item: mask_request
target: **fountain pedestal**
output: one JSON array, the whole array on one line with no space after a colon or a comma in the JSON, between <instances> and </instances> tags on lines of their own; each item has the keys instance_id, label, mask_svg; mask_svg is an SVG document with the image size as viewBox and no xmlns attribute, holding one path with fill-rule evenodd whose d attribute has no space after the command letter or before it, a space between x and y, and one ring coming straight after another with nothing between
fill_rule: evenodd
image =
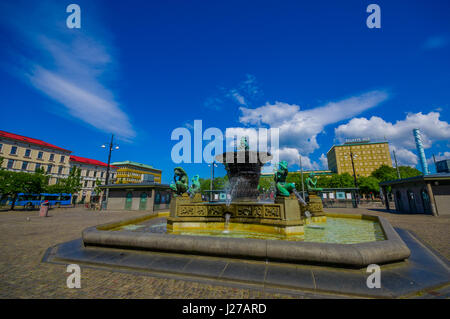
<instances>
[{"instance_id":1,"label":"fountain pedestal","mask_svg":"<svg viewBox=\"0 0 450 319\"><path fill-rule=\"evenodd\" d=\"M277 204L281 204L284 206L285 216L285 220L300 220L301 218L301 211L300 206L298 200L293 193L292 195L288 197L278 196L276 197L274 202Z\"/></svg>"},{"instance_id":2,"label":"fountain pedestal","mask_svg":"<svg viewBox=\"0 0 450 319\"><path fill-rule=\"evenodd\" d=\"M230 204L222 203L196 202L187 197L187 201L183 198L178 200L174 200L170 208L170 216L167 220L167 231L174 233L178 233L191 230L225 230L225 215L230 214L228 228L229 232L236 231L249 231L276 234L283 238L291 236L300 236L304 235L304 221L301 217L300 207L297 200L293 198L279 198L273 203L247 202L235 202Z\"/></svg>"},{"instance_id":3,"label":"fountain pedestal","mask_svg":"<svg viewBox=\"0 0 450 319\"><path fill-rule=\"evenodd\" d=\"M188 193L184 193L180 196L175 196L171 201L169 207L170 211L170 215L171 217L175 217L176 213L176 207L177 207L184 203L189 203L191 202L191 198L189 197Z\"/></svg>"},{"instance_id":4,"label":"fountain pedestal","mask_svg":"<svg viewBox=\"0 0 450 319\"><path fill-rule=\"evenodd\" d=\"M309 200L305 210L307 210L311 213L313 222L324 222L326 221L326 217L325 213L323 209L322 199L317 194L317 192L310 191L308 192L309 198Z\"/></svg>"},{"instance_id":5,"label":"fountain pedestal","mask_svg":"<svg viewBox=\"0 0 450 319\"><path fill-rule=\"evenodd\" d=\"M222 203L200 202L195 198L191 199L184 195L175 197L167 223L167 231L174 233L192 230L219 230L224 231L226 226L226 231L270 233L278 235L283 238L291 236L304 236L303 221L300 208L297 198L293 195L288 197L278 196L274 203L258 202L257 198L259 194L258 185L262 166L273 157L267 152L249 151L246 147L242 151L229 152L216 156L216 161L224 164L229 178L231 203ZM227 223L224 222L227 215Z\"/></svg>"}]
</instances>

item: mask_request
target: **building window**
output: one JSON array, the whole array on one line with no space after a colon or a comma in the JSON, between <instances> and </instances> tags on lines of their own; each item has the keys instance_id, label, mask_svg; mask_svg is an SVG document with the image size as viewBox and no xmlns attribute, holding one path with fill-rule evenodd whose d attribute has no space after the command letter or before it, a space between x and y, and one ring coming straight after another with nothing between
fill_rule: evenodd
<instances>
[{"instance_id":1,"label":"building window","mask_svg":"<svg viewBox=\"0 0 450 319\"><path fill-rule=\"evenodd\" d=\"M52 169L52 165L48 165L47 170L47 174L51 173Z\"/></svg>"},{"instance_id":2,"label":"building window","mask_svg":"<svg viewBox=\"0 0 450 319\"><path fill-rule=\"evenodd\" d=\"M35 166L35 170L37 170L41 168L41 164L40 163L36 163Z\"/></svg>"},{"instance_id":3,"label":"building window","mask_svg":"<svg viewBox=\"0 0 450 319\"><path fill-rule=\"evenodd\" d=\"M0 144L0 152L2 152L3 144Z\"/></svg>"},{"instance_id":4,"label":"building window","mask_svg":"<svg viewBox=\"0 0 450 319\"><path fill-rule=\"evenodd\" d=\"M61 156L60 161L62 164L64 162L65 158L65 156Z\"/></svg>"},{"instance_id":5,"label":"building window","mask_svg":"<svg viewBox=\"0 0 450 319\"><path fill-rule=\"evenodd\" d=\"M44 152L40 151L38 153L37 159L42 159L43 157L43 153Z\"/></svg>"},{"instance_id":6,"label":"building window","mask_svg":"<svg viewBox=\"0 0 450 319\"><path fill-rule=\"evenodd\" d=\"M26 149L25 151L25 155L23 156L27 157L30 157L31 153L31 150L30 149Z\"/></svg>"},{"instance_id":7,"label":"building window","mask_svg":"<svg viewBox=\"0 0 450 319\"><path fill-rule=\"evenodd\" d=\"M11 168L9 169L13 168L14 164L14 160L10 159L8 161L7 168Z\"/></svg>"},{"instance_id":8,"label":"building window","mask_svg":"<svg viewBox=\"0 0 450 319\"><path fill-rule=\"evenodd\" d=\"M58 174L61 174L59 175L63 174L63 166L60 166L58 169Z\"/></svg>"},{"instance_id":9,"label":"building window","mask_svg":"<svg viewBox=\"0 0 450 319\"><path fill-rule=\"evenodd\" d=\"M88 181L85 181L84 183L84 187L88 187Z\"/></svg>"},{"instance_id":10,"label":"building window","mask_svg":"<svg viewBox=\"0 0 450 319\"><path fill-rule=\"evenodd\" d=\"M54 155L56 154L50 154L49 161L54 161Z\"/></svg>"},{"instance_id":11,"label":"building window","mask_svg":"<svg viewBox=\"0 0 450 319\"><path fill-rule=\"evenodd\" d=\"M28 164L28 162L27 161L23 161L22 166L22 170L27 170Z\"/></svg>"},{"instance_id":12,"label":"building window","mask_svg":"<svg viewBox=\"0 0 450 319\"><path fill-rule=\"evenodd\" d=\"M88 170L86 170L86 177L89 177L90 173L90 171Z\"/></svg>"},{"instance_id":13,"label":"building window","mask_svg":"<svg viewBox=\"0 0 450 319\"><path fill-rule=\"evenodd\" d=\"M97 171L94 171L93 177L96 177L97 175Z\"/></svg>"},{"instance_id":14,"label":"building window","mask_svg":"<svg viewBox=\"0 0 450 319\"><path fill-rule=\"evenodd\" d=\"M103 178L104 176L104 172L102 170L100 177Z\"/></svg>"},{"instance_id":15,"label":"building window","mask_svg":"<svg viewBox=\"0 0 450 319\"><path fill-rule=\"evenodd\" d=\"M16 155L17 153L17 147L16 146L12 146L11 149L10 155L11 154L12 155Z\"/></svg>"}]
</instances>

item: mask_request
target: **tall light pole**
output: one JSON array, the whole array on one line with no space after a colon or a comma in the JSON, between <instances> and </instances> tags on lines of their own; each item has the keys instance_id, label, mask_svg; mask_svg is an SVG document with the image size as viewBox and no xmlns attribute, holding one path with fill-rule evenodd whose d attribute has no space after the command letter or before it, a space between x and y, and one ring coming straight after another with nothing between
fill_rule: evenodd
<instances>
[{"instance_id":1,"label":"tall light pole","mask_svg":"<svg viewBox=\"0 0 450 319\"><path fill-rule=\"evenodd\" d=\"M302 197L305 201L305 193L304 186L303 173L302 162L301 155L299 155L300 168L301 174L302 191Z\"/></svg>"},{"instance_id":2,"label":"tall light pole","mask_svg":"<svg viewBox=\"0 0 450 319\"><path fill-rule=\"evenodd\" d=\"M119 148L120 147L116 144L114 144L114 134L112 134L110 143L108 144L104 144L100 147L104 148L108 148L109 153L108 154L107 170L106 175L105 185L108 185L109 181L110 170L110 166L111 154L113 150L118 150ZM109 188L106 188L106 196L104 200L105 204L106 205L109 194Z\"/></svg>"},{"instance_id":3,"label":"tall light pole","mask_svg":"<svg viewBox=\"0 0 450 319\"><path fill-rule=\"evenodd\" d=\"M354 164L354 157L357 157L357 155L353 155L353 154L350 150L350 154L352 166L353 172L354 182L355 188L358 188L357 180L356 175Z\"/></svg>"},{"instance_id":4,"label":"tall light pole","mask_svg":"<svg viewBox=\"0 0 450 319\"><path fill-rule=\"evenodd\" d=\"M398 179L401 179L401 175L399 169L396 156L395 150L393 150L394 159L395 161L396 169L398 177Z\"/></svg>"},{"instance_id":5,"label":"tall light pole","mask_svg":"<svg viewBox=\"0 0 450 319\"><path fill-rule=\"evenodd\" d=\"M352 165L354 181L354 185L356 189L355 191L356 197L357 197L358 197L357 187L358 189L358 187L356 175L354 164L354 157L357 157L356 153L355 156L350 149L350 156ZM355 199L354 208L357 208L357 198Z\"/></svg>"},{"instance_id":6,"label":"tall light pole","mask_svg":"<svg viewBox=\"0 0 450 319\"><path fill-rule=\"evenodd\" d=\"M214 172L214 167L218 167L218 166L215 162L214 160L211 164L209 164L207 165L211 167L211 172L210 189L210 201L212 201L213 189Z\"/></svg>"}]
</instances>

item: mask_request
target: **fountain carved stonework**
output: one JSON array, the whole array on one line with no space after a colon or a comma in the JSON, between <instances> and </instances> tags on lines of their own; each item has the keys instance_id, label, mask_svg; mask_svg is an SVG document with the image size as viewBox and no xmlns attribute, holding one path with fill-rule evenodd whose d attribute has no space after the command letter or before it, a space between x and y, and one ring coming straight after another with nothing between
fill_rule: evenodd
<instances>
[{"instance_id":1,"label":"fountain carved stonework","mask_svg":"<svg viewBox=\"0 0 450 319\"><path fill-rule=\"evenodd\" d=\"M188 230L196 229L213 230L222 230L226 233L236 231L248 231L263 232L280 235L281 237L298 236L304 234L303 221L300 208L297 198L293 195L277 197L274 203L258 202L257 198L259 194L258 187L261 169L264 164L273 158L268 152L259 152L249 151L246 147L240 151L225 153L216 157L217 161L225 165L230 185L230 194L232 199L230 203L195 202L186 194L174 198L170 208L170 216L167 221L167 228L169 232L178 233ZM224 222L226 216L228 221Z\"/></svg>"},{"instance_id":2,"label":"fountain carved stonework","mask_svg":"<svg viewBox=\"0 0 450 319\"><path fill-rule=\"evenodd\" d=\"M322 191L322 188L317 188L317 178L314 173L311 173L309 177L306 179L306 183L308 194L309 200L306 209L311 213L313 222L317 222L326 221L325 213L323 209L322 199L317 195L319 191Z\"/></svg>"}]
</instances>

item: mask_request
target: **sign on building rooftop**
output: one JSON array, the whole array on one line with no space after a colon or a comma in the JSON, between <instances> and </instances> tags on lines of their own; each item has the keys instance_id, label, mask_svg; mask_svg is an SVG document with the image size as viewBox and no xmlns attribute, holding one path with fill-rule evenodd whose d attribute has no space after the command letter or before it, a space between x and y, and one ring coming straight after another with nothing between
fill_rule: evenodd
<instances>
[{"instance_id":1,"label":"sign on building rooftop","mask_svg":"<svg viewBox=\"0 0 450 319\"><path fill-rule=\"evenodd\" d=\"M362 143L366 143L370 142L370 138L366 137L367 138L361 138L347 139L345 140L345 144Z\"/></svg>"}]
</instances>

